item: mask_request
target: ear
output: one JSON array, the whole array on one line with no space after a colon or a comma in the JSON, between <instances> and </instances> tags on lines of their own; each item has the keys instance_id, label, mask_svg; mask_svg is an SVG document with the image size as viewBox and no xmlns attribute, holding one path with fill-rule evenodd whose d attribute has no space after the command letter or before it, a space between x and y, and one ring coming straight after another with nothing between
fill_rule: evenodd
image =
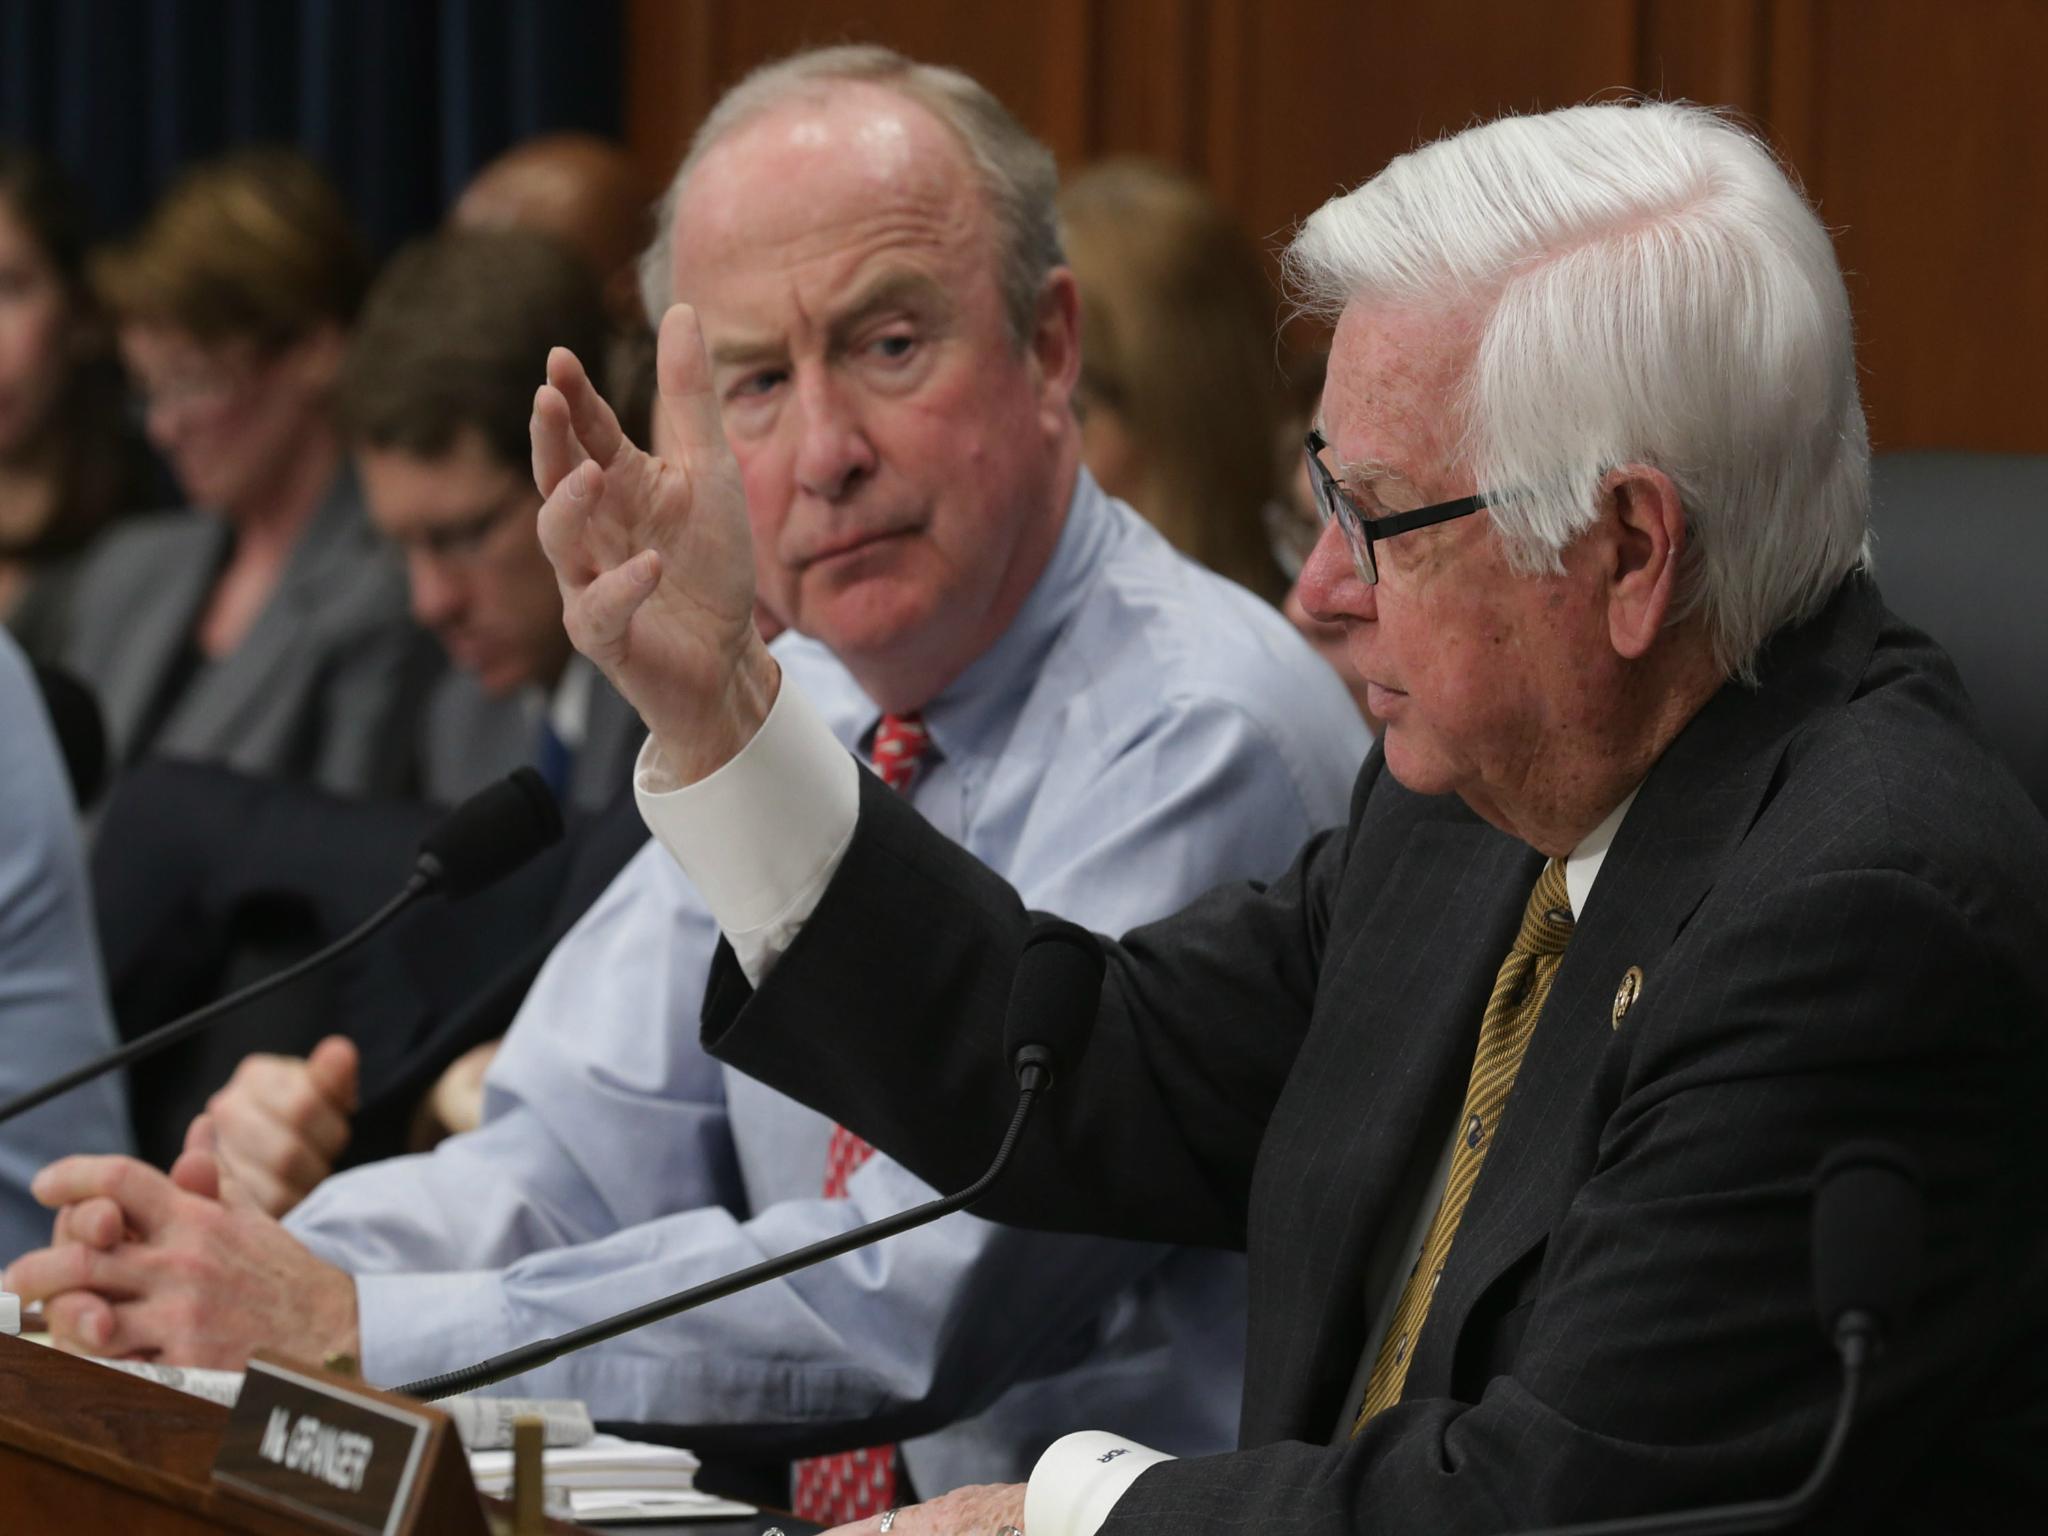
<instances>
[{"instance_id":1,"label":"ear","mask_svg":"<svg viewBox=\"0 0 2048 1536\"><path fill-rule=\"evenodd\" d=\"M1611 543L1606 573L1608 626L1616 653L1630 660L1642 658L1656 642L1676 601L1679 569L1687 538L1686 518L1676 486L1663 471L1633 463L1610 472L1602 482L1602 495Z\"/></svg>"},{"instance_id":2,"label":"ear","mask_svg":"<svg viewBox=\"0 0 2048 1536\"><path fill-rule=\"evenodd\" d=\"M1039 381L1044 408L1064 419L1070 412L1080 372L1080 299L1077 282L1069 269L1063 266L1052 269L1040 291L1027 351Z\"/></svg>"}]
</instances>

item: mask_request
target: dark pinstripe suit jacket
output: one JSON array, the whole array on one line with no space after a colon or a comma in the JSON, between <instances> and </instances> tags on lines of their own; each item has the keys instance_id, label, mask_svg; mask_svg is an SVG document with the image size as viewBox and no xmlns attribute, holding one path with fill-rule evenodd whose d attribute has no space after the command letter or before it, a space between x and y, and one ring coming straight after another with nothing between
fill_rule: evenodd
<instances>
[{"instance_id":1,"label":"dark pinstripe suit jacket","mask_svg":"<svg viewBox=\"0 0 2048 1536\"><path fill-rule=\"evenodd\" d=\"M1399 1403L1354 1440L1328 1444L1364 1343L1366 1254L1415 1158L1428 1158L1465 1083L1484 999L1540 860L1450 800L1413 796L1368 761L1346 827L1319 838L1273 886L1227 888L1116 945L1088 1058L1056 1092L985 1213L1032 1224L1249 1248L1252 1309L1241 1452L1154 1468L1119 1503L1105 1532L1481 1532L1789 1491L1818 1452L1836 1392L1836 1366L1812 1311L1807 1254L1811 1171L1831 1145L1874 1134L1902 1142L1923 1160L1930 1190L1926 1277L1911 1324L1881 1363L1827 1530L1978 1531L2040 1507L2048 1479L2048 826L1983 746L1946 657L1888 615L1868 581L1852 577L1815 621L1774 638L1758 690L1725 687L1681 734L1645 782L1593 890L1472 1198ZM713 977L705 1029L717 1054L843 1119L943 1188L978 1175L1012 1103L996 1037L1027 916L1009 889L880 794L866 794L853 846L818 911L756 997L728 961ZM1641 995L1617 1026L1614 996L1630 966L1642 970Z\"/></svg>"}]
</instances>

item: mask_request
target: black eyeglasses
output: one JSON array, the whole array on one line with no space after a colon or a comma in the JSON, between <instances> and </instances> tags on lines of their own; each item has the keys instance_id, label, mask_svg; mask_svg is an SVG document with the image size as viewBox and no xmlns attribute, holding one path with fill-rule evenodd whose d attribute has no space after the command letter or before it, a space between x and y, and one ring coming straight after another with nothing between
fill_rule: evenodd
<instances>
[{"instance_id":1,"label":"black eyeglasses","mask_svg":"<svg viewBox=\"0 0 2048 1536\"><path fill-rule=\"evenodd\" d=\"M535 499L531 486L521 486L513 490L493 506L453 522L394 537L393 541L406 552L424 555L438 562L453 566L471 564L481 557L490 538L513 514L532 507Z\"/></svg>"},{"instance_id":2,"label":"black eyeglasses","mask_svg":"<svg viewBox=\"0 0 2048 1536\"><path fill-rule=\"evenodd\" d=\"M1417 510L1375 518L1366 518L1317 455L1328 444L1320 432L1312 428L1305 437L1305 453L1320 515L1326 525L1333 517L1342 529L1359 579L1369 585L1377 584L1377 570L1373 547L1377 541L1463 517L1492 505L1494 499L1483 493L1435 504Z\"/></svg>"}]
</instances>

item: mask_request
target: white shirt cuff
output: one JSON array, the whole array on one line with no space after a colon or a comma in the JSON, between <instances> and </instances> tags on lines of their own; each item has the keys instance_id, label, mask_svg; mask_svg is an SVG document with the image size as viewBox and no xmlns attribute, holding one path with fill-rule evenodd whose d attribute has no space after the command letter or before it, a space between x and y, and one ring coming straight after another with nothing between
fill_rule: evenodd
<instances>
[{"instance_id":1,"label":"white shirt cuff","mask_svg":"<svg viewBox=\"0 0 2048 1536\"><path fill-rule=\"evenodd\" d=\"M1118 1500L1143 1471L1174 1457L1120 1436L1100 1431L1084 1431L1066 1435L1049 1446L1037 1461L1027 1483L1024 1529L1032 1536L1094 1536Z\"/></svg>"},{"instance_id":2,"label":"white shirt cuff","mask_svg":"<svg viewBox=\"0 0 2048 1536\"><path fill-rule=\"evenodd\" d=\"M752 740L716 772L693 784L680 786L651 736L643 747L635 771L636 802L650 830L688 877L732 945L747 980L757 986L818 904L852 839L858 815L859 767L797 687L785 675L766 720Z\"/></svg>"}]
</instances>

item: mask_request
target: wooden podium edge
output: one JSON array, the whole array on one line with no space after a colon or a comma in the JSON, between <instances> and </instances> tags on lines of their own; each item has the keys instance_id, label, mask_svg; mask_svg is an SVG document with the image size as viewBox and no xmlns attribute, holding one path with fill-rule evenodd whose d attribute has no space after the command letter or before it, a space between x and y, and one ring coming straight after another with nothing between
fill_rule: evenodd
<instances>
[{"instance_id":1,"label":"wooden podium edge","mask_svg":"<svg viewBox=\"0 0 2048 1536\"><path fill-rule=\"evenodd\" d=\"M231 1411L224 1406L40 1343L0 1334L0 1464L14 1456L45 1462L224 1530L252 1536L305 1536L311 1524L275 1512L212 1481L212 1470ZM451 1422L423 1460L407 1516L409 1528L426 1533L451 1529L430 1490L435 1484L467 1492L480 1514L479 1529L511 1529L511 1505L476 1491L458 1435ZM371 1393L409 1412L427 1411L447 1421L446 1412L410 1398L349 1382L351 1390ZM550 1518L546 1528L559 1536L588 1536L588 1528ZM273 1356L300 1373L322 1376L328 1372ZM16 1536L19 1528L0 1516L0 1531ZM435 1464L451 1469L436 1476Z\"/></svg>"},{"instance_id":2,"label":"wooden podium edge","mask_svg":"<svg viewBox=\"0 0 2048 1536\"><path fill-rule=\"evenodd\" d=\"M223 1406L45 1345L0 1335L0 1444L16 1455L42 1461L152 1503L252 1536L303 1536L303 1527L285 1522L229 1501L211 1483L211 1463L229 1414Z\"/></svg>"}]
</instances>

